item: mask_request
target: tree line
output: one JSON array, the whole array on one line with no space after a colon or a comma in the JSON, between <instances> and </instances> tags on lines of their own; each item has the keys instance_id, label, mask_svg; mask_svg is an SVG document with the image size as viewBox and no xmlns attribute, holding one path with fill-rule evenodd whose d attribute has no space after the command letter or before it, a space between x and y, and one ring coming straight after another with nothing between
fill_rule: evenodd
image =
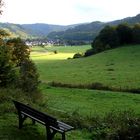
<instances>
[{"instance_id":1,"label":"tree line","mask_svg":"<svg viewBox=\"0 0 140 140\"><path fill-rule=\"evenodd\" d=\"M123 45L132 44L140 44L140 24L138 23L132 26L129 25L124 23L125 24L120 24L117 26L109 26L109 25L104 27L100 32L98 36L94 39L92 43L91 42L92 49L86 51L85 56L87 56L101 52L105 50L112 49Z\"/></svg>"}]
</instances>

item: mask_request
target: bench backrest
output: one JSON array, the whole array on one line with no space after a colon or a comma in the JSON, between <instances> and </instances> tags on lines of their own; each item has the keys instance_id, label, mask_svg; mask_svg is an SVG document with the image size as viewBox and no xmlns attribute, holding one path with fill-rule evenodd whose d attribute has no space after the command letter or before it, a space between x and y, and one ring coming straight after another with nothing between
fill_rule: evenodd
<instances>
[{"instance_id":1,"label":"bench backrest","mask_svg":"<svg viewBox=\"0 0 140 140\"><path fill-rule=\"evenodd\" d=\"M24 112L23 113L33 117L34 118L40 121L41 122L42 122L49 126L52 125L50 126L58 127L57 119L56 119L53 117L47 114L41 112L35 109L30 107L30 106L24 104L16 101L13 101L15 105L16 109L17 107L18 112L22 112L20 113Z\"/></svg>"}]
</instances>

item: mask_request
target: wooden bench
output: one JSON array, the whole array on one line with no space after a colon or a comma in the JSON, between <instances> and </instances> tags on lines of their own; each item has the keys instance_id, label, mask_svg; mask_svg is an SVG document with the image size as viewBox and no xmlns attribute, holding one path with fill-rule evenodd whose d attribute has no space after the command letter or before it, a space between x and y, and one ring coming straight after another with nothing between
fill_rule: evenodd
<instances>
[{"instance_id":1,"label":"wooden bench","mask_svg":"<svg viewBox=\"0 0 140 140\"><path fill-rule=\"evenodd\" d=\"M67 139L65 137L65 132L69 131L75 128L73 128L73 127L67 124L57 120L57 119L49 115L36 110L37 109L34 109L29 106L24 104L17 101L13 101L16 108L18 112L19 122L19 129L21 129L24 121L27 117L31 118L33 122L33 124L35 124L35 120L36 121L44 125L45 127L46 125L47 140L52 140L57 132L62 134L62 140L63 140Z\"/></svg>"}]
</instances>

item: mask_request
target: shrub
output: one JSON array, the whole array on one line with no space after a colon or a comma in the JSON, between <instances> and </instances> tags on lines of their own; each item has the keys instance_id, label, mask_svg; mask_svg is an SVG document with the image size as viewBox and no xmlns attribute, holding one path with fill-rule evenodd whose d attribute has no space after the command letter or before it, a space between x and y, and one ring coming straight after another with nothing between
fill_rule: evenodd
<instances>
[{"instance_id":1,"label":"shrub","mask_svg":"<svg viewBox=\"0 0 140 140\"><path fill-rule=\"evenodd\" d=\"M88 49L85 53L84 55L85 57L90 56L94 54L94 50L92 49Z\"/></svg>"},{"instance_id":2,"label":"shrub","mask_svg":"<svg viewBox=\"0 0 140 140\"><path fill-rule=\"evenodd\" d=\"M54 50L54 54L57 54L58 53L57 50Z\"/></svg>"},{"instance_id":3,"label":"shrub","mask_svg":"<svg viewBox=\"0 0 140 140\"><path fill-rule=\"evenodd\" d=\"M73 59L78 58L82 58L83 56L83 55L79 53L75 53L77 54L74 54Z\"/></svg>"},{"instance_id":4,"label":"shrub","mask_svg":"<svg viewBox=\"0 0 140 140\"><path fill-rule=\"evenodd\" d=\"M128 110L130 111L116 112L113 111L105 115L105 117L100 121L98 125L94 125L93 123L94 126L91 133L92 133L91 138L91 139L95 139L114 140L127 140L129 139L136 140L140 139L140 118L138 118L132 110Z\"/></svg>"}]
</instances>

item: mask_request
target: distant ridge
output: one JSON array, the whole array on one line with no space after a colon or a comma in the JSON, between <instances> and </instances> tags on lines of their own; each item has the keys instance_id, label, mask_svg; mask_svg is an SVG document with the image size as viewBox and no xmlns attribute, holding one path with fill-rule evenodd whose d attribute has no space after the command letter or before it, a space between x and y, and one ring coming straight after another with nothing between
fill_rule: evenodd
<instances>
[{"instance_id":1,"label":"distant ridge","mask_svg":"<svg viewBox=\"0 0 140 140\"><path fill-rule=\"evenodd\" d=\"M140 23L140 14L139 14L134 17L129 17L119 20L112 21L110 22L102 22L98 21L89 23L87 24L79 25L71 29L69 29L63 32L51 32L48 36L49 38L54 39L59 39L61 38L65 40L77 40L90 41L94 39L101 30L101 29L107 25L114 25L112 26L117 25L123 23L127 23L131 25L133 24Z\"/></svg>"},{"instance_id":2,"label":"distant ridge","mask_svg":"<svg viewBox=\"0 0 140 140\"><path fill-rule=\"evenodd\" d=\"M0 23L0 28L4 29L11 33L11 34L13 37L30 38L39 38L46 37L50 39L58 39L71 40L90 41L94 39L102 28L107 25L117 25L124 22L130 24L140 23L140 14L137 15L133 17L129 17L122 19L109 22L105 22L95 21L90 23L86 23L70 25L65 25L67 26L61 25L56 25L40 23L30 24L20 24L4 23Z\"/></svg>"},{"instance_id":3,"label":"distant ridge","mask_svg":"<svg viewBox=\"0 0 140 140\"><path fill-rule=\"evenodd\" d=\"M62 25L58 25L46 24L42 23L28 24L21 24L5 23L0 23L0 27L1 29L5 29L6 31L10 32L13 37L20 37L25 39L26 38L39 38L46 37L50 32L55 31L64 31L70 28L72 28L78 25L78 24L64 26Z\"/></svg>"}]
</instances>

